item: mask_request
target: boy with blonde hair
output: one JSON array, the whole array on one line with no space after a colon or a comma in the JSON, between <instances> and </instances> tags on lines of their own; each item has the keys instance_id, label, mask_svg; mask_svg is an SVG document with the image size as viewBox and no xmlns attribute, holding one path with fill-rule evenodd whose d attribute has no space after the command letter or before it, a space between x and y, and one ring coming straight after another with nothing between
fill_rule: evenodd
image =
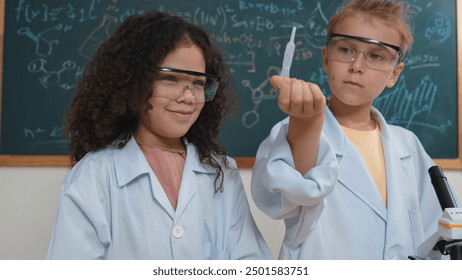
<instances>
[{"instance_id":1,"label":"boy with blonde hair","mask_svg":"<svg viewBox=\"0 0 462 280\"><path fill-rule=\"evenodd\" d=\"M413 38L407 20L407 12L404 3L390 0L351 0L344 5L328 24L326 45L322 49L324 70L328 76L331 98L327 101L317 85L296 79L272 77L270 82L279 90L278 103L282 111L288 113L289 117L275 125L258 150L252 178L252 194L256 204L261 210L274 219L284 219L286 231L280 254L280 259L406 259L411 255L415 255L417 247L436 231L441 210L427 171L434 163L417 138L412 132L400 127L387 124L381 113L372 106L373 100L383 92L384 88L394 86L404 68L403 56L412 44Z\"/></svg>"}]
</instances>

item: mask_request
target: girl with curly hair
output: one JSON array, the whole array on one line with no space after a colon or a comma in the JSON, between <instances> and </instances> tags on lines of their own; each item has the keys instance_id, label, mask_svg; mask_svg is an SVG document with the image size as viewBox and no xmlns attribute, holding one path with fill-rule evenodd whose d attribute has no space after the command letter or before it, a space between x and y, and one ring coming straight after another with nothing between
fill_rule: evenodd
<instances>
[{"instance_id":1,"label":"girl with curly hair","mask_svg":"<svg viewBox=\"0 0 462 280\"><path fill-rule=\"evenodd\" d=\"M48 252L49 259L269 259L271 255L252 217L239 173L235 163L218 143L219 125L230 108L231 100L225 93L225 87L229 82L229 72L220 51L212 45L206 32L201 28L175 16L160 12L129 16L108 40L102 45L85 70L68 113L66 126L70 137L70 148L73 165L62 186L57 216Z\"/></svg>"}]
</instances>

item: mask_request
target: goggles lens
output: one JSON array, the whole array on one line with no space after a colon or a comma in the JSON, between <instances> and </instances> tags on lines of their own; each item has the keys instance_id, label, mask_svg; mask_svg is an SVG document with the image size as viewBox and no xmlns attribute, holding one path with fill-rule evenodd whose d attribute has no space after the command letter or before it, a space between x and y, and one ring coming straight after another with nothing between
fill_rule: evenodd
<instances>
[{"instance_id":1,"label":"goggles lens","mask_svg":"<svg viewBox=\"0 0 462 280\"><path fill-rule=\"evenodd\" d=\"M182 96L187 89L191 89L195 103L201 103L213 100L220 82L220 77L212 74L179 69L164 67L159 67L157 70L160 74L156 82L157 86L155 96L162 97L172 100L176 100L181 96Z\"/></svg>"},{"instance_id":2,"label":"goggles lens","mask_svg":"<svg viewBox=\"0 0 462 280\"><path fill-rule=\"evenodd\" d=\"M384 71L388 71L398 64L402 56L402 52L400 47L386 43L371 39L336 33L331 33L327 39L327 45L329 49L329 56L334 60L346 63L351 63L362 53L364 57L367 67L377 70Z\"/></svg>"}]
</instances>

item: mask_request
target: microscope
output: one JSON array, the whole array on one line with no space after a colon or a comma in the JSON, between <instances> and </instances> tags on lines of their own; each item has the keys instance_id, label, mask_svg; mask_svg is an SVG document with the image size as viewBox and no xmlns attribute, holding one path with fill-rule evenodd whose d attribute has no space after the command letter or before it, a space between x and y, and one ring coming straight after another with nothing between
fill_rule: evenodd
<instances>
[{"instance_id":1,"label":"microscope","mask_svg":"<svg viewBox=\"0 0 462 280\"><path fill-rule=\"evenodd\" d=\"M409 256L410 259L441 259L443 254L445 256L449 255L451 260L462 260L462 208L458 208L455 197L453 195L442 170L439 166L435 165L428 170L434 188L443 211L442 215L438 222L438 230L434 234L418 247L417 252L417 256Z\"/></svg>"}]
</instances>

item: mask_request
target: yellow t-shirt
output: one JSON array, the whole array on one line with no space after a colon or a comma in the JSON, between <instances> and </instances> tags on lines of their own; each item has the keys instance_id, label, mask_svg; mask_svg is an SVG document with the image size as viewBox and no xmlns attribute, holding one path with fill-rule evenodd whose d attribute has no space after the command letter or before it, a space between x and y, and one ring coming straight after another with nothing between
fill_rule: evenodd
<instances>
[{"instance_id":1,"label":"yellow t-shirt","mask_svg":"<svg viewBox=\"0 0 462 280\"><path fill-rule=\"evenodd\" d=\"M386 206L387 204L387 193L386 172L380 129L378 125L375 129L371 131L356 130L341 126L344 132L356 148L363 159Z\"/></svg>"}]
</instances>

